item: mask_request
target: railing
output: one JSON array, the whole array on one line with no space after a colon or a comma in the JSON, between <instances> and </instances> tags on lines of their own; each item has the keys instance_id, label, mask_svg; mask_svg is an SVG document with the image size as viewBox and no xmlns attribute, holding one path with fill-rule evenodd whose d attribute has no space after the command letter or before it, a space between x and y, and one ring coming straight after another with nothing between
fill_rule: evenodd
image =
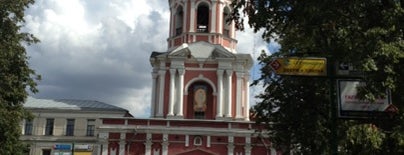
<instances>
[{"instance_id":1,"label":"railing","mask_svg":"<svg viewBox=\"0 0 404 155\"><path fill-rule=\"evenodd\" d=\"M208 26L206 25L198 25L197 28L197 32L203 33L207 33L208 31Z\"/></svg>"},{"instance_id":2,"label":"railing","mask_svg":"<svg viewBox=\"0 0 404 155\"><path fill-rule=\"evenodd\" d=\"M228 29L223 29L223 35L227 37L229 37L230 36L229 31Z\"/></svg>"},{"instance_id":3,"label":"railing","mask_svg":"<svg viewBox=\"0 0 404 155\"><path fill-rule=\"evenodd\" d=\"M182 29L184 28L181 27L179 27L175 29L175 35L177 36L181 34L182 34Z\"/></svg>"}]
</instances>

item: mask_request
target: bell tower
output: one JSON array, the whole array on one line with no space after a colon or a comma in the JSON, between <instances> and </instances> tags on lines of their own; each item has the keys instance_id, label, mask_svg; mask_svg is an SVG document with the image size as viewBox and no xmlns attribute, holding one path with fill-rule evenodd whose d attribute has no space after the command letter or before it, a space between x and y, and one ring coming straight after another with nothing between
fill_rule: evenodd
<instances>
[{"instance_id":1,"label":"bell tower","mask_svg":"<svg viewBox=\"0 0 404 155\"><path fill-rule=\"evenodd\" d=\"M232 0L169 0L170 14L170 28L168 41L168 49L164 52L154 52L151 54L150 61L153 68L152 74L153 80L151 106L151 118L184 119L227 120L241 120L245 121L249 120L249 71L253 62L250 54L238 54L236 51L236 44L234 22L230 21L229 18L231 12L230 5Z\"/></svg>"},{"instance_id":2,"label":"bell tower","mask_svg":"<svg viewBox=\"0 0 404 155\"><path fill-rule=\"evenodd\" d=\"M168 42L168 48L171 49L179 46L185 43L191 43L201 41L205 41L214 44L219 44L228 50L234 53L235 51L237 42L235 36L234 22L229 20L230 14L230 8L231 0L169 0L170 14L170 28Z\"/></svg>"}]
</instances>

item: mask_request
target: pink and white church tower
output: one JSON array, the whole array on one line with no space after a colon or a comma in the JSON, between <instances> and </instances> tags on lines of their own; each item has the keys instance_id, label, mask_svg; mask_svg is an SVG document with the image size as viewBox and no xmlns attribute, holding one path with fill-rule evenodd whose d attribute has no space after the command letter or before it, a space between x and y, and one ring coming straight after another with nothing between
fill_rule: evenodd
<instances>
[{"instance_id":1,"label":"pink and white church tower","mask_svg":"<svg viewBox=\"0 0 404 155\"><path fill-rule=\"evenodd\" d=\"M101 155L251 155L255 154L280 155L273 147L270 141L262 131L263 126L249 120L249 72L253 62L250 54L237 54L234 23L227 20L231 11L230 4L232 0L169 0L170 14L170 27L167 52L151 52L150 61L152 67L151 118L103 118L99 131L98 141L100 146L98 147Z\"/></svg>"},{"instance_id":2,"label":"pink and white church tower","mask_svg":"<svg viewBox=\"0 0 404 155\"><path fill-rule=\"evenodd\" d=\"M238 54L236 50L237 41L235 38L235 32L234 23L228 20L230 15L230 6L231 0L169 0L170 12L170 28L168 42L168 51L163 53L153 52L150 58L150 61L153 68L152 75L153 79L151 109L151 118L187 119L230 120L249 120L249 71L253 62L250 54Z\"/></svg>"}]
</instances>

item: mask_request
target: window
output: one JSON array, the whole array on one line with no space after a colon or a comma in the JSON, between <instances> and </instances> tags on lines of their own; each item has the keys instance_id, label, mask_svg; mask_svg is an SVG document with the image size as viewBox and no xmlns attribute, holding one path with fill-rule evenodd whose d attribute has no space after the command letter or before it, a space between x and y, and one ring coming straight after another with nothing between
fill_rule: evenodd
<instances>
[{"instance_id":1,"label":"window","mask_svg":"<svg viewBox=\"0 0 404 155\"><path fill-rule=\"evenodd\" d=\"M209 24L209 7L205 4L201 4L198 6L197 13L197 32L208 32Z\"/></svg>"},{"instance_id":2,"label":"window","mask_svg":"<svg viewBox=\"0 0 404 155\"><path fill-rule=\"evenodd\" d=\"M73 119L67 119L66 130L66 136L73 136L74 134L74 128L75 120Z\"/></svg>"},{"instance_id":3,"label":"window","mask_svg":"<svg viewBox=\"0 0 404 155\"><path fill-rule=\"evenodd\" d=\"M200 136L195 136L194 139L194 145L197 146L201 146L202 144L202 137Z\"/></svg>"},{"instance_id":4,"label":"window","mask_svg":"<svg viewBox=\"0 0 404 155\"><path fill-rule=\"evenodd\" d=\"M230 17L230 12L228 7L225 7L223 13L223 35L229 37L230 35L230 27L231 21L229 21Z\"/></svg>"},{"instance_id":5,"label":"window","mask_svg":"<svg viewBox=\"0 0 404 155\"><path fill-rule=\"evenodd\" d=\"M32 135L33 125L33 121L31 120L26 120L25 123L24 131L24 135Z\"/></svg>"},{"instance_id":6,"label":"window","mask_svg":"<svg viewBox=\"0 0 404 155\"><path fill-rule=\"evenodd\" d=\"M175 32L176 36L182 34L183 28L183 20L184 16L183 18L184 14L183 16L183 10L182 6L179 6L177 9L177 10L175 18L175 24L176 22L175 29L176 27Z\"/></svg>"},{"instance_id":7,"label":"window","mask_svg":"<svg viewBox=\"0 0 404 155\"><path fill-rule=\"evenodd\" d=\"M50 118L46 120L45 133L45 135L53 135L54 123L54 119L52 118Z\"/></svg>"},{"instance_id":8,"label":"window","mask_svg":"<svg viewBox=\"0 0 404 155\"><path fill-rule=\"evenodd\" d=\"M88 119L87 122L87 130L86 135L89 136L94 136L95 128L95 119Z\"/></svg>"},{"instance_id":9,"label":"window","mask_svg":"<svg viewBox=\"0 0 404 155\"><path fill-rule=\"evenodd\" d=\"M43 149L42 151L42 155L51 155L51 150L49 149Z\"/></svg>"},{"instance_id":10,"label":"window","mask_svg":"<svg viewBox=\"0 0 404 155\"><path fill-rule=\"evenodd\" d=\"M193 107L194 113L194 118L197 119L205 119L205 112L207 108L207 97L206 95L207 91L207 87L203 85L198 85L194 86L194 93L193 91L194 97L194 103Z\"/></svg>"},{"instance_id":11,"label":"window","mask_svg":"<svg viewBox=\"0 0 404 155\"><path fill-rule=\"evenodd\" d=\"M197 111L195 112L194 113L194 118L197 119L205 119L205 114L206 113Z\"/></svg>"}]
</instances>

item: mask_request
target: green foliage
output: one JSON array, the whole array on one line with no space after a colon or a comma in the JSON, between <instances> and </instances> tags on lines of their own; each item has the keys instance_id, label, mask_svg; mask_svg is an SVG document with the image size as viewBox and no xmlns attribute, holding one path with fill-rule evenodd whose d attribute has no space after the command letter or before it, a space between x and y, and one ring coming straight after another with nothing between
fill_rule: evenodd
<instances>
[{"instance_id":1,"label":"green foliage","mask_svg":"<svg viewBox=\"0 0 404 155\"><path fill-rule=\"evenodd\" d=\"M347 137L344 142L342 147L341 152L346 154L365 155L377 154L382 152L381 148L383 141L386 136L386 134L380 131L375 125L371 124L361 124L359 125L355 125L350 127L346 133Z\"/></svg>"},{"instance_id":2,"label":"green foliage","mask_svg":"<svg viewBox=\"0 0 404 155\"><path fill-rule=\"evenodd\" d=\"M31 34L20 32L21 27L24 22L24 11L30 4L34 3L34 0L1 0L0 5L0 85L0 154L21 154L25 147L19 139L21 132L20 123L23 119L32 117L23 107L23 105L28 94L25 89L28 88L33 92L37 92L36 85L36 81L41 77L35 74L34 70L30 69L28 63L28 59L24 46L40 41Z\"/></svg>"},{"instance_id":3,"label":"green foliage","mask_svg":"<svg viewBox=\"0 0 404 155\"><path fill-rule=\"evenodd\" d=\"M344 146L348 152L367 153L354 151L359 148L366 148L370 150L385 150L391 154L398 154L403 153L402 144L404 125L403 121L404 101L404 81L402 76L404 72L404 0L360 0L356 1L332 0L313 0L309 1L295 0L238 0L233 2L234 11L233 15L237 28L243 30L243 17L248 15L248 23L255 31L264 30L262 37L268 41L277 41L281 46L279 52L268 55L264 53L258 59L262 67L261 76L258 80L254 81L253 86L262 83L266 90L256 97L263 100L253 107L258 121L267 123L270 130L270 137L278 149L280 149L286 153L293 152L300 154L327 154L330 149L328 145L331 135L329 95L334 92L329 92L330 85L325 78L284 76L274 74L269 66L270 61L277 57L299 56L304 57L325 57L329 60L352 63L353 67L364 73L365 86L359 89L360 96L372 101L379 97L386 97L386 89L391 90L393 102L399 109L399 113L386 120L373 119L366 121L360 120L349 122L342 120L338 121L338 140L340 147ZM362 124L373 124L377 125L377 130L365 130L367 126ZM372 140L370 145L364 142L368 139ZM367 134L376 134L373 138ZM377 151L370 154L378 154Z\"/></svg>"}]
</instances>

